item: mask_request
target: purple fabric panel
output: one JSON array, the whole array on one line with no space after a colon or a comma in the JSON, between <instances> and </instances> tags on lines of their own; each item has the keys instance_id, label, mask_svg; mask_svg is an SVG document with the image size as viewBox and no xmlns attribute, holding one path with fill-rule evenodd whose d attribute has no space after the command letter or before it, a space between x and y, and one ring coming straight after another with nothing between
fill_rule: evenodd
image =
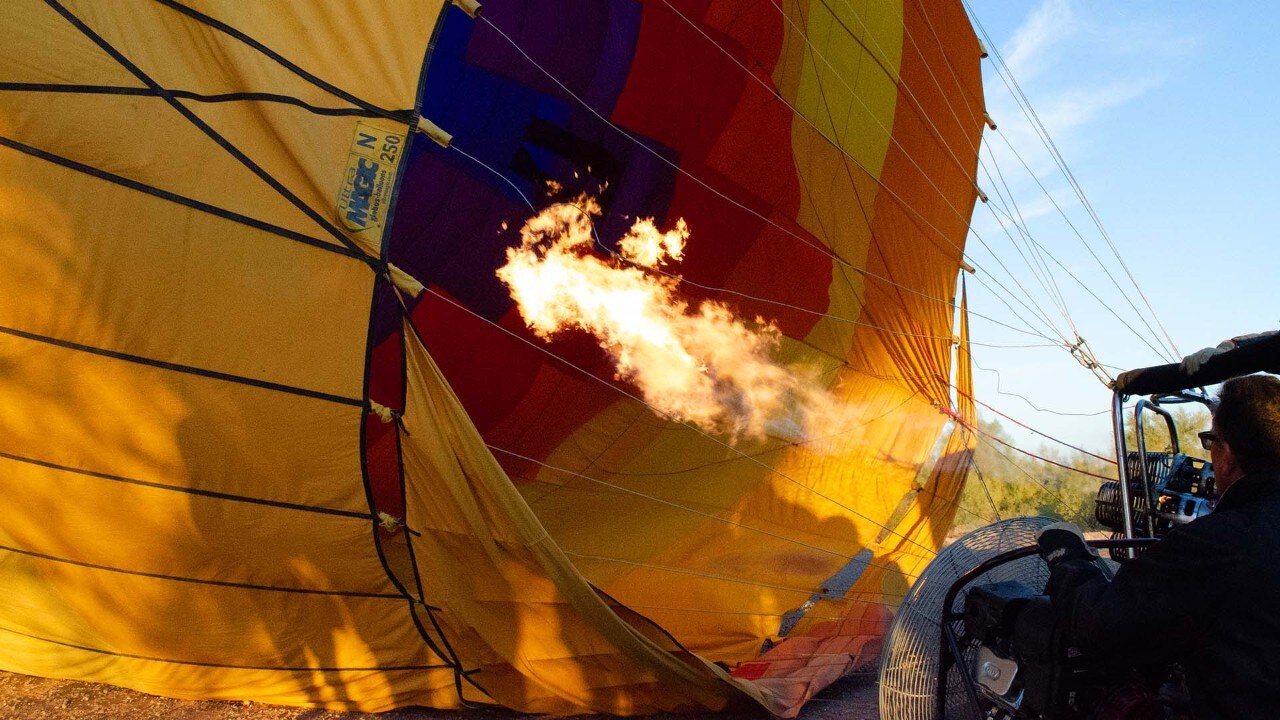
<instances>
[{"instance_id":1,"label":"purple fabric panel","mask_svg":"<svg viewBox=\"0 0 1280 720\"><path fill-rule=\"evenodd\" d=\"M644 148L570 97L485 24L453 12L442 29L428 71L422 114L454 134L455 149L443 149L419 137L409 154L392 226L388 259L426 283L437 286L489 320L496 320L510 311L512 301L494 273L505 261L506 249L518 243L518 229L534 210L585 192L598 197L606 212L599 224L600 235L610 243L638 217L665 218L674 191L676 155L665 147L638 137ZM541 65L607 118L625 86L639 31L640 5L632 0L563 0L550 3L517 2L486 5L486 18L508 33ZM548 191L548 180L559 184L559 192Z\"/></svg>"}]
</instances>

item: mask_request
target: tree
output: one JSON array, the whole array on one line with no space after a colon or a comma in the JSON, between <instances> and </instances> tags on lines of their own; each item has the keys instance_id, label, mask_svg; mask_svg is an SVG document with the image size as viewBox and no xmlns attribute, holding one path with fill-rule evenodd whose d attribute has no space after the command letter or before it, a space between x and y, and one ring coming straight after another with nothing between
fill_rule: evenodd
<instances>
[{"instance_id":1,"label":"tree","mask_svg":"<svg viewBox=\"0 0 1280 720\"><path fill-rule=\"evenodd\" d=\"M1093 499L1102 480L1076 472L1072 468L1099 475L1114 476L1113 467L1101 460L1071 452L1067 456L1042 447L1028 454L1015 449L1016 443L998 421L980 418L973 466L960 501L962 509L957 516L957 530L971 529L1001 518L1032 515L1042 515L1061 518L1088 527L1093 526Z\"/></svg>"},{"instance_id":2,"label":"tree","mask_svg":"<svg viewBox=\"0 0 1280 720\"><path fill-rule=\"evenodd\" d=\"M1208 429L1211 419L1208 410L1202 405L1195 403L1183 405L1175 405L1166 408L1173 417L1177 433L1179 450L1186 455L1201 456L1206 454L1198 437L1199 432ZM1148 452L1172 451L1172 447L1166 423L1161 416L1149 410L1143 413L1143 428ZM1129 411L1126 418L1126 448L1131 451L1137 450L1136 435L1136 426L1133 420L1133 412Z\"/></svg>"}]
</instances>

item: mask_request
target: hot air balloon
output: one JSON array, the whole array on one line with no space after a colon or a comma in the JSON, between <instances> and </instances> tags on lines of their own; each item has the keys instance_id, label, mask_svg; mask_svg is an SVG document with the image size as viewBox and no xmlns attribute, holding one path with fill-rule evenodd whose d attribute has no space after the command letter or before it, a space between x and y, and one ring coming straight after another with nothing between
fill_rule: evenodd
<instances>
[{"instance_id":1,"label":"hot air balloon","mask_svg":"<svg viewBox=\"0 0 1280 720\"><path fill-rule=\"evenodd\" d=\"M528 712L634 714L760 705L784 717L845 672L873 663L895 607L948 531L973 444L950 418L971 418L966 332L956 293L983 117L978 41L956 0L875 3L715 0L448 3L185 0L12 0L0 9L7 38L0 55L0 494L0 667L19 673L106 682L177 698L230 698L368 711L493 703ZM705 422L678 404L684 389L649 387L618 333L578 322L539 332L501 272L522 244L544 259L533 216L550 236L576 226L592 239L572 256L665 288L675 316L720 315L772 364L752 381L728 370L739 357L678 356L717 405ZM643 220L663 233L683 221L687 239L678 261L644 265L621 242ZM752 384L772 389L769 411L750 422Z\"/></svg>"}]
</instances>

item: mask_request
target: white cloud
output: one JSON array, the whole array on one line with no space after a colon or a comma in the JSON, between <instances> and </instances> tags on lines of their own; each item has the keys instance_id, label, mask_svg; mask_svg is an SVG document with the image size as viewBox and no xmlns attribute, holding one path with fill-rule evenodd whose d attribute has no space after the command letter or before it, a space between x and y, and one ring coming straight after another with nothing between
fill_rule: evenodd
<instances>
[{"instance_id":1,"label":"white cloud","mask_svg":"<svg viewBox=\"0 0 1280 720\"><path fill-rule=\"evenodd\" d=\"M1002 54L1013 75L1026 83L1035 78L1047 65L1046 56L1056 45L1066 40L1077 28L1071 6L1067 0L1044 0L1028 17L1006 44L1006 49Z\"/></svg>"},{"instance_id":2,"label":"white cloud","mask_svg":"<svg viewBox=\"0 0 1280 720\"><path fill-rule=\"evenodd\" d=\"M1185 57L1195 45L1194 39L1149 18L1134 19L1086 0L1043 0L1035 6L1008 39L1000 43L1007 70L1033 104L1035 115L1068 161L1088 151L1088 130L1107 117L1108 112L1141 97L1164 84L1177 57ZM1044 193L1036 180L1053 192L1067 184L1038 131L998 74L994 56L986 67L986 105L1002 137L987 136L986 146L1020 202L1030 205ZM1035 178L1028 177L1024 162Z\"/></svg>"},{"instance_id":3,"label":"white cloud","mask_svg":"<svg viewBox=\"0 0 1280 720\"><path fill-rule=\"evenodd\" d=\"M1141 96L1162 84L1162 79L1150 77L1140 78L1122 78L1100 86L1067 89L1053 96L1036 111L1051 137L1061 136L1093 123L1108 109L1122 105Z\"/></svg>"},{"instance_id":4,"label":"white cloud","mask_svg":"<svg viewBox=\"0 0 1280 720\"><path fill-rule=\"evenodd\" d=\"M1094 201L1109 188L1099 186L1123 160L1123 148L1117 148L1111 124L1124 124L1127 139L1142 121L1142 104L1167 102L1192 65L1204 62L1198 55L1214 31L1202 21L1213 12L1157 3L1116 3L1109 0L1038 0L1033 3L1011 3L1006 0L968 0L993 34L991 38L1054 141ZM994 54L983 66L987 110L1000 127L996 133L987 132L982 162L994 175L999 168L1035 238L1089 288L1083 289L1051 260L1047 261L1070 314L1103 362L1129 368L1153 363L1155 355L1088 293L1093 292L1152 343L1157 344L1051 202L1055 200L1124 288L1129 286L1080 201L999 75ZM1042 407L1079 412L1092 411L1090 398L1098 398L1096 408L1105 411L1106 397L1091 374L1084 372L1062 350L1009 350L976 348L977 362L1004 372L1003 390L1024 394ZM993 374L979 371L975 378L978 394L1059 436L1081 438L1086 444L1104 440L1106 417L1067 418L1037 414L1019 400L999 395ZM980 207L974 214L974 228L1009 267L1053 323L1063 324L1050 294L1026 266L990 212ZM1026 314L1019 305L977 282L969 284L971 309L1018 326L1005 302ZM1008 282L995 260L975 239L966 247L991 286ZM974 331L989 342L1017 344L1029 338L976 318ZM996 203L995 185L1003 186L999 176L990 180L980 169L979 182ZM1116 236L1120 251L1133 260L1127 244L1135 238ZM1029 436L1018 443L1032 448L1039 440ZM1148 284L1139 268L1139 281Z\"/></svg>"}]
</instances>

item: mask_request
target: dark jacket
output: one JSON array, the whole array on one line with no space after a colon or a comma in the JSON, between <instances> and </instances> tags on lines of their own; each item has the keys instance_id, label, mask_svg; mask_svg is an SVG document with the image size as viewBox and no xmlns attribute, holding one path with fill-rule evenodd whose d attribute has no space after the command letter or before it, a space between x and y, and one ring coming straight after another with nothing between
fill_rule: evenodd
<instances>
[{"instance_id":1,"label":"dark jacket","mask_svg":"<svg viewBox=\"0 0 1280 720\"><path fill-rule=\"evenodd\" d=\"M1063 561L1054 568L1049 589L1056 610L1081 648L1116 658L1154 656L1182 663L1186 673L1196 719L1280 717L1280 470L1241 477L1223 496L1212 514L1175 530L1141 556L1123 565L1109 584L1095 567L1080 561Z\"/></svg>"}]
</instances>

